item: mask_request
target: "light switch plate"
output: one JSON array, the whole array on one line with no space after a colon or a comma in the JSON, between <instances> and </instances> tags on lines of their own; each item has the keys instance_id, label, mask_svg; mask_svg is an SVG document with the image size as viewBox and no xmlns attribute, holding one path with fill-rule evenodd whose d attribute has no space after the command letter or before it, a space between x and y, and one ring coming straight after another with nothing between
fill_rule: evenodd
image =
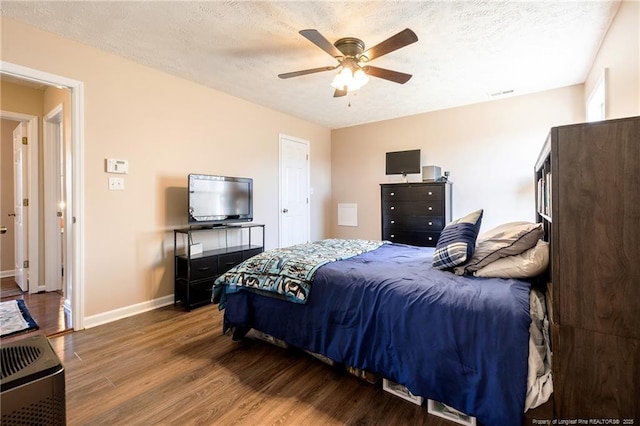
<instances>
[{"instance_id":1,"label":"light switch plate","mask_svg":"<svg viewBox=\"0 0 640 426\"><path fill-rule=\"evenodd\" d=\"M109 190L124 190L124 178L120 177L110 177L109 176L108 181Z\"/></svg>"}]
</instances>

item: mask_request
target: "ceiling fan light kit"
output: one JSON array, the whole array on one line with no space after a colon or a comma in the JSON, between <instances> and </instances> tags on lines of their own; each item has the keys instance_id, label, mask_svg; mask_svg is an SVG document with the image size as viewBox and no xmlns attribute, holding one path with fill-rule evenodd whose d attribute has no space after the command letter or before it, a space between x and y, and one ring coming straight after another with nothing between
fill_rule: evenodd
<instances>
[{"instance_id":1,"label":"ceiling fan light kit","mask_svg":"<svg viewBox=\"0 0 640 426\"><path fill-rule=\"evenodd\" d=\"M335 89L348 92L357 90L364 86L369 80L369 78L361 67L357 63L349 64L345 64L343 60L342 69L334 78L331 84Z\"/></svg>"},{"instance_id":2,"label":"ceiling fan light kit","mask_svg":"<svg viewBox=\"0 0 640 426\"><path fill-rule=\"evenodd\" d=\"M336 66L322 67L280 74L280 78L284 79L341 68L339 72L334 78L331 84L335 90L334 97L344 96L349 92L360 89L369 81L369 75L397 83L402 84L406 83L412 76L408 74L363 64L415 42L419 40L413 31L408 28L365 51L365 44L359 39L351 37L342 38L332 44L315 29L306 29L299 32L303 36L336 59L340 63Z\"/></svg>"}]
</instances>

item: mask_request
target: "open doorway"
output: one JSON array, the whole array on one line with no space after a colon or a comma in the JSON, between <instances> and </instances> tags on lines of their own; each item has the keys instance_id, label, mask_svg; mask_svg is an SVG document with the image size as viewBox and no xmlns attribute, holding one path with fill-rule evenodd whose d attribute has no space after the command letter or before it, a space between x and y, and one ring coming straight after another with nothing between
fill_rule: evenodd
<instances>
[{"instance_id":1,"label":"open doorway","mask_svg":"<svg viewBox=\"0 0 640 426\"><path fill-rule=\"evenodd\" d=\"M42 205L37 210L41 215L32 221L38 225L38 232L29 232L29 250L38 250L35 259L44 259L46 240L51 243L50 255L51 273L54 278L59 277L59 283L54 279L50 285L46 284L47 261L38 261L38 265L34 268L29 264L29 282L35 286L35 292L44 291L58 287L65 295L65 307L70 311L72 328L76 330L84 329L84 290L83 286L84 260L82 252L83 232L84 227L81 220L83 211L82 194L83 171L82 166L83 128L83 82L2 61L0 69L2 80L21 81L33 84L40 84L67 92L69 101L66 108L55 107L47 111L43 110L43 124L49 136L41 138L44 144L45 140L53 144L48 147L42 162L52 161L56 164L49 165L48 176L53 176L56 183L49 186L49 178L39 180L43 183L39 198ZM52 212L56 218L53 226L46 226L45 214ZM38 271L38 279L34 279L33 271ZM46 172L42 167L41 176ZM67 138L63 135L67 129ZM48 194L45 203L44 194ZM35 179L36 185L39 179Z\"/></svg>"},{"instance_id":2,"label":"open doorway","mask_svg":"<svg viewBox=\"0 0 640 426\"><path fill-rule=\"evenodd\" d=\"M0 260L2 275L0 294L2 301L20 299L25 302L41 331L51 335L67 332L72 329L72 309L69 295L71 289L62 289L63 263L65 248L61 238L61 217L58 206L50 206L52 200L58 200L56 205L64 205L63 186L64 168L64 153L63 108L61 102L42 118L43 128L39 127L40 116L30 114L40 114L48 109L60 97L69 100L68 91L15 79L6 79L2 75L3 107L21 112L1 110L0 115L2 119L2 166L0 170L2 182L2 249ZM51 217L58 220L57 230L51 227ZM57 264L56 269L48 270L52 264Z\"/></svg>"},{"instance_id":3,"label":"open doorway","mask_svg":"<svg viewBox=\"0 0 640 426\"><path fill-rule=\"evenodd\" d=\"M65 178L65 143L66 133L64 129L64 103L59 103L45 115L43 121L43 191L44 199L42 211L44 218L44 273L45 291L61 291L65 298L65 304L68 309L70 300L69 295L71 288L63 287L65 263L65 246L63 242L64 230L64 210L66 206L66 200L64 188Z\"/></svg>"}]
</instances>

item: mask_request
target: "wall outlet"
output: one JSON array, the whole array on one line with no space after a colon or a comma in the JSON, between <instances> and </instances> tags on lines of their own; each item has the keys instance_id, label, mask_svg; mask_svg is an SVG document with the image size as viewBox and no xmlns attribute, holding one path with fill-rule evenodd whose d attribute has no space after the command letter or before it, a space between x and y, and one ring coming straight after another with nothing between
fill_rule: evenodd
<instances>
[{"instance_id":1,"label":"wall outlet","mask_svg":"<svg viewBox=\"0 0 640 426\"><path fill-rule=\"evenodd\" d=\"M108 184L109 190L124 190L124 178L118 177L109 177L108 180Z\"/></svg>"}]
</instances>

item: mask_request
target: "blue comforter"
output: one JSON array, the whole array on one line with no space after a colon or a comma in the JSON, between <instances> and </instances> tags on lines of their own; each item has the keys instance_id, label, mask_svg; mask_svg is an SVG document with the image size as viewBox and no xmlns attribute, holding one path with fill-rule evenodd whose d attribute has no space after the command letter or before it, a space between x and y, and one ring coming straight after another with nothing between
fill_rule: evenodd
<instances>
[{"instance_id":1,"label":"blue comforter","mask_svg":"<svg viewBox=\"0 0 640 426\"><path fill-rule=\"evenodd\" d=\"M306 306L245 291L230 295L225 308L224 327L239 326L253 327L297 347L321 354L341 363L376 373L404 385L414 394L440 401L475 417L484 425L522 425L526 390L529 331L529 283L518 280L492 279L461 276L431 268L433 249L395 244L385 244L377 249L348 259L326 264L318 270Z\"/></svg>"}]
</instances>

